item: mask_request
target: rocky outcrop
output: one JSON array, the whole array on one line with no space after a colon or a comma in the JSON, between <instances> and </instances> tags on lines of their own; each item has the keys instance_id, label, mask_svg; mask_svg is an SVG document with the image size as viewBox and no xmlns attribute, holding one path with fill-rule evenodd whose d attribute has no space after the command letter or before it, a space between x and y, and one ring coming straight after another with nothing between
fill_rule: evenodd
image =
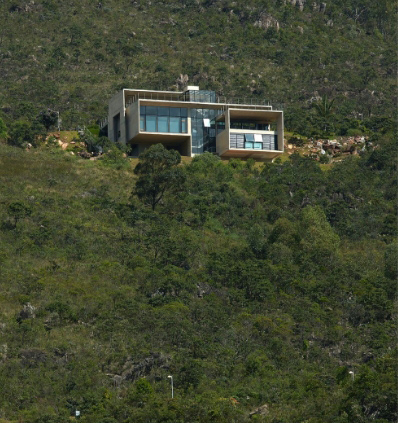
<instances>
[{"instance_id":1,"label":"rocky outcrop","mask_svg":"<svg viewBox=\"0 0 398 423\"><path fill-rule=\"evenodd\" d=\"M269 14L263 13L257 21L255 21L253 25L260 28L267 29L271 27L273 27L277 30L279 30L280 26L278 21L274 17Z\"/></svg>"},{"instance_id":2,"label":"rocky outcrop","mask_svg":"<svg viewBox=\"0 0 398 423\"><path fill-rule=\"evenodd\" d=\"M180 75L176 80L176 82L177 90L181 91L185 89L187 86L189 79L188 75L184 74L185 75L181 74Z\"/></svg>"},{"instance_id":3,"label":"rocky outcrop","mask_svg":"<svg viewBox=\"0 0 398 423\"><path fill-rule=\"evenodd\" d=\"M28 319L32 319L36 317L35 310L36 312L36 307L35 307L29 302L24 305L22 310L20 312L17 320L20 321Z\"/></svg>"},{"instance_id":4,"label":"rocky outcrop","mask_svg":"<svg viewBox=\"0 0 398 423\"><path fill-rule=\"evenodd\" d=\"M260 415L264 416L268 414L269 414L269 409L267 404L265 404L255 409L251 412L249 414L250 418L251 417L254 415Z\"/></svg>"},{"instance_id":5,"label":"rocky outcrop","mask_svg":"<svg viewBox=\"0 0 398 423\"><path fill-rule=\"evenodd\" d=\"M153 371L156 369L168 370L171 357L167 355L160 353L152 353L151 355L139 361L135 361L131 358L128 359L124 365L121 374L113 374L107 373L108 376L112 377L114 382L115 386L119 386L124 381L129 381L133 382L138 379L148 376Z\"/></svg>"},{"instance_id":6,"label":"rocky outcrop","mask_svg":"<svg viewBox=\"0 0 398 423\"><path fill-rule=\"evenodd\" d=\"M303 11L304 10L305 0L296 0L296 4L295 4L297 8L301 11Z\"/></svg>"}]
</instances>

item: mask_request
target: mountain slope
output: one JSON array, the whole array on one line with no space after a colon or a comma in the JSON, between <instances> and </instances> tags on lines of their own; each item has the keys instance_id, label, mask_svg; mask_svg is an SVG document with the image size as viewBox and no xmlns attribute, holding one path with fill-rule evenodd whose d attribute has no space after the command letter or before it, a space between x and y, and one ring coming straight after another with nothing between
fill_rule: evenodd
<instances>
[{"instance_id":1,"label":"mountain slope","mask_svg":"<svg viewBox=\"0 0 398 423\"><path fill-rule=\"evenodd\" d=\"M307 109L313 100L324 94L339 99L337 115L342 118L349 116L353 119L364 118L374 115L392 116L396 100L396 50L395 42L396 4L390 1L372 2L346 2L323 3L268 1L253 0L242 3L224 0L170 1L141 2L108 0L99 2L89 0L57 2L52 0L35 1L7 0L0 5L3 20L0 36L0 70L3 82L0 97L4 115L7 119L26 118L49 106L60 111L65 129L92 122L105 115L107 101L114 92L123 87L158 89L172 89L180 74L187 74L190 83L216 90L219 95L230 97L250 97L283 104L292 116L297 110ZM287 117L292 130L296 125Z\"/></svg>"},{"instance_id":2,"label":"mountain slope","mask_svg":"<svg viewBox=\"0 0 398 423\"><path fill-rule=\"evenodd\" d=\"M109 161L86 161L57 150L36 149L29 152L0 145L0 311L0 417L6 421L38 422L63 422L80 409L82 422L249 422L249 414L262 406L263 413L250 418L268 422L357 423L370 420L380 423L396 421L396 329L393 317L396 286L396 183L395 144L386 142L382 148L342 162L324 174L315 162L294 155L286 162L267 165L259 169L235 160L224 164L207 153L182 166L185 182L171 188L154 211L132 195L136 177L127 158L120 171ZM169 375L173 375L175 399L171 400Z\"/></svg>"}]
</instances>

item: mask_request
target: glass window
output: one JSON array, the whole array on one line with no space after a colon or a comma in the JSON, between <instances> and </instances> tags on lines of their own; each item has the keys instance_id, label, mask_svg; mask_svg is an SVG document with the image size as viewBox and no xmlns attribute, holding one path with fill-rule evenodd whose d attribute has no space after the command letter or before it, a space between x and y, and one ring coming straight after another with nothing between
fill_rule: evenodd
<instances>
[{"instance_id":1,"label":"glass window","mask_svg":"<svg viewBox=\"0 0 398 423\"><path fill-rule=\"evenodd\" d=\"M168 116L159 116L158 119L158 132L169 132L169 120Z\"/></svg>"},{"instance_id":2,"label":"glass window","mask_svg":"<svg viewBox=\"0 0 398 423\"><path fill-rule=\"evenodd\" d=\"M178 117L170 117L170 132L173 133L180 133L180 118Z\"/></svg>"},{"instance_id":3,"label":"glass window","mask_svg":"<svg viewBox=\"0 0 398 423\"><path fill-rule=\"evenodd\" d=\"M254 141L254 134L245 134L245 141Z\"/></svg>"},{"instance_id":4,"label":"glass window","mask_svg":"<svg viewBox=\"0 0 398 423\"><path fill-rule=\"evenodd\" d=\"M145 115L146 113L146 106L140 106L140 115Z\"/></svg>"},{"instance_id":5,"label":"glass window","mask_svg":"<svg viewBox=\"0 0 398 423\"><path fill-rule=\"evenodd\" d=\"M156 115L158 114L158 110L157 109L159 108L152 106L146 106L146 114L151 115Z\"/></svg>"},{"instance_id":6,"label":"glass window","mask_svg":"<svg viewBox=\"0 0 398 423\"><path fill-rule=\"evenodd\" d=\"M141 131L145 131L145 117L146 116L142 115L140 117L140 129Z\"/></svg>"},{"instance_id":7,"label":"glass window","mask_svg":"<svg viewBox=\"0 0 398 423\"><path fill-rule=\"evenodd\" d=\"M146 131L151 132L157 132L156 127L156 122L157 118L158 117L154 116L147 115L146 118Z\"/></svg>"},{"instance_id":8,"label":"glass window","mask_svg":"<svg viewBox=\"0 0 398 423\"><path fill-rule=\"evenodd\" d=\"M258 142L254 142L254 149L260 149L261 151L262 147L262 143Z\"/></svg>"},{"instance_id":9,"label":"glass window","mask_svg":"<svg viewBox=\"0 0 398 423\"><path fill-rule=\"evenodd\" d=\"M180 116L180 108L170 108L170 116Z\"/></svg>"},{"instance_id":10,"label":"glass window","mask_svg":"<svg viewBox=\"0 0 398 423\"><path fill-rule=\"evenodd\" d=\"M253 144L255 143L251 142L245 142L245 148L248 149L253 149Z\"/></svg>"},{"instance_id":11,"label":"glass window","mask_svg":"<svg viewBox=\"0 0 398 423\"><path fill-rule=\"evenodd\" d=\"M181 132L183 133L187 133L187 119L186 117L182 117L181 120Z\"/></svg>"},{"instance_id":12,"label":"glass window","mask_svg":"<svg viewBox=\"0 0 398 423\"><path fill-rule=\"evenodd\" d=\"M170 108L166 107L158 107L158 116L169 116Z\"/></svg>"},{"instance_id":13,"label":"glass window","mask_svg":"<svg viewBox=\"0 0 398 423\"><path fill-rule=\"evenodd\" d=\"M188 112L187 108L181 108L180 111L180 116L182 117L186 117L188 116Z\"/></svg>"}]
</instances>

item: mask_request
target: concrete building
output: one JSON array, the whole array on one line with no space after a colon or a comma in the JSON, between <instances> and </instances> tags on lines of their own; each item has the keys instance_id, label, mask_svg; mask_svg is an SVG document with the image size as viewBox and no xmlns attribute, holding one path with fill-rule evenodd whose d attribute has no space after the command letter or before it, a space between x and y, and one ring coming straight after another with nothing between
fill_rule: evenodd
<instances>
[{"instance_id":1,"label":"concrete building","mask_svg":"<svg viewBox=\"0 0 398 423\"><path fill-rule=\"evenodd\" d=\"M188 86L186 90L181 92L171 91L157 91L133 89L124 89L116 94L109 102L108 123L108 136L112 141L132 144L132 155L138 155L152 144L159 143L179 151L181 155L192 156L206 152L216 153L222 158L236 157L241 158L251 158L269 161L283 153L284 143L283 111L273 109L271 105L249 104L241 100L237 101L222 102L213 91L201 90L195 86Z\"/></svg>"}]
</instances>

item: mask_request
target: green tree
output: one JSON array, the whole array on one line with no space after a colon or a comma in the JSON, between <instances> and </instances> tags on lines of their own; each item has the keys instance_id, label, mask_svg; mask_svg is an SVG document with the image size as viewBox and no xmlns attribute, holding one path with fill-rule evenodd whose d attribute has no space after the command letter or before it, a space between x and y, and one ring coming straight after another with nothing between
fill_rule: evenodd
<instances>
[{"instance_id":1,"label":"green tree","mask_svg":"<svg viewBox=\"0 0 398 423\"><path fill-rule=\"evenodd\" d=\"M16 227L18 222L22 219L27 217L31 215L31 209L20 202L13 202L8 206L7 211L8 215L13 219L13 225L15 229Z\"/></svg>"},{"instance_id":2,"label":"green tree","mask_svg":"<svg viewBox=\"0 0 398 423\"><path fill-rule=\"evenodd\" d=\"M326 218L325 214L319 206L307 206L302 212L301 230L302 234L300 245L302 254L309 259L319 264L322 263L329 263L335 256L337 252L340 240L338 235L333 230Z\"/></svg>"},{"instance_id":3,"label":"green tree","mask_svg":"<svg viewBox=\"0 0 398 423\"><path fill-rule=\"evenodd\" d=\"M329 100L327 95L324 95L314 106L316 112L319 118L324 131L327 132L331 130L333 126L332 123L332 119L334 112L334 103L335 99Z\"/></svg>"},{"instance_id":4,"label":"green tree","mask_svg":"<svg viewBox=\"0 0 398 423\"><path fill-rule=\"evenodd\" d=\"M185 179L184 172L178 165L181 161L181 156L176 150L168 150L161 144L157 144L152 146L139 156L139 162L135 168L134 173L139 176L134 189L133 193L144 203L151 206L153 211L163 198L166 192L175 190L182 185Z\"/></svg>"},{"instance_id":5,"label":"green tree","mask_svg":"<svg viewBox=\"0 0 398 423\"><path fill-rule=\"evenodd\" d=\"M12 145L23 148L29 143L36 148L40 143L40 141L44 138L45 134L45 129L43 125L36 121L31 123L24 121L16 121L11 127L9 133L9 143Z\"/></svg>"}]
</instances>

